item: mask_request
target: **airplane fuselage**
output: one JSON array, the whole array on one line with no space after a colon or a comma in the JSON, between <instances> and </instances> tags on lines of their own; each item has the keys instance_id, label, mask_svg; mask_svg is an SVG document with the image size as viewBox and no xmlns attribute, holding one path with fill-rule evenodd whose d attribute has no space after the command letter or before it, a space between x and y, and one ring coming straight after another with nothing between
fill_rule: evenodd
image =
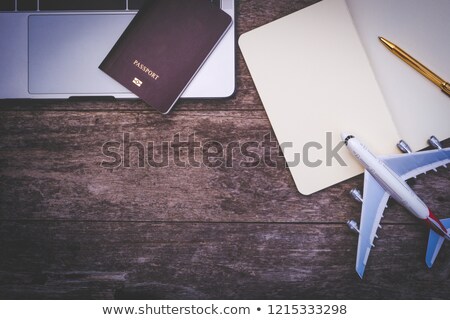
<instances>
[{"instance_id":1,"label":"airplane fuselage","mask_svg":"<svg viewBox=\"0 0 450 320\"><path fill-rule=\"evenodd\" d=\"M439 234L450 240L450 235L447 230L428 208L426 205L416 194L403 179L390 169L382 160L371 153L365 145L364 145L357 139L352 136L347 136L345 139L345 143L354 156L373 177L388 194L403 206L416 217L424 221L428 226Z\"/></svg>"}]
</instances>

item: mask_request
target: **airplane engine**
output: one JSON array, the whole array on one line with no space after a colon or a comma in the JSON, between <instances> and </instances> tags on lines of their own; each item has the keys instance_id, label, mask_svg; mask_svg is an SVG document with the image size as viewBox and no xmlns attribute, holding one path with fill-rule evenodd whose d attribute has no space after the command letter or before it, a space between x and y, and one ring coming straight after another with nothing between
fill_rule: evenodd
<instances>
[{"instance_id":1,"label":"airplane engine","mask_svg":"<svg viewBox=\"0 0 450 320\"><path fill-rule=\"evenodd\" d=\"M410 147L404 140L400 140L398 144L397 143L397 147L401 152L406 153L412 153L412 149Z\"/></svg>"},{"instance_id":2,"label":"airplane engine","mask_svg":"<svg viewBox=\"0 0 450 320\"><path fill-rule=\"evenodd\" d=\"M440 149L439 150L443 149L443 147L439 140L434 136L431 136L428 141L428 144L432 147L436 149Z\"/></svg>"},{"instance_id":3,"label":"airplane engine","mask_svg":"<svg viewBox=\"0 0 450 320\"><path fill-rule=\"evenodd\" d=\"M353 220L348 220L347 223L347 225L352 232L360 234L359 233L359 228L357 222Z\"/></svg>"},{"instance_id":4,"label":"airplane engine","mask_svg":"<svg viewBox=\"0 0 450 320\"><path fill-rule=\"evenodd\" d=\"M360 203L364 202L363 201L363 198L360 191L357 189L355 188L350 191L350 195L354 198L353 199Z\"/></svg>"}]
</instances>

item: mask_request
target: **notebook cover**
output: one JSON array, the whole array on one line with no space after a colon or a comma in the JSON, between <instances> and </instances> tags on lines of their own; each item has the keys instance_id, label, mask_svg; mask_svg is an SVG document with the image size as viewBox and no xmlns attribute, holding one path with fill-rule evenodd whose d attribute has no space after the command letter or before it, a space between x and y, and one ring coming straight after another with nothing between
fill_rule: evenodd
<instances>
[{"instance_id":1,"label":"notebook cover","mask_svg":"<svg viewBox=\"0 0 450 320\"><path fill-rule=\"evenodd\" d=\"M229 15L213 5L207 0L153 0L147 2L132 21L99 67L106 73L160 112L165 113L169 112L179 97L228 29L231 25L232 19Z\"/></svg>"}]
</instances>

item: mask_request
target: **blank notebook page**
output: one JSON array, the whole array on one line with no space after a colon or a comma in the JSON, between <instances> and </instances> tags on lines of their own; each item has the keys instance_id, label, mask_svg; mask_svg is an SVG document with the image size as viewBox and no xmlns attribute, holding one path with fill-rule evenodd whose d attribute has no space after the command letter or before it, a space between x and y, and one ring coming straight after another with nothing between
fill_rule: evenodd
<instances>
[{"instance_id":1,"label":"blank notebook page","mask_svg":"<svg viewBox=\"0 0 450 320\"><path fill-rule=\"evenodd\" d=\"M441 92L439 88L385 48L378 40L378 36L382 36L399 46L445 80L450 81L450 65L449 61L450 53L450 0L375 0L346 0L361 40L369 57L376 76L399 133L415 151L427 145L426 141L431 135L435 135L442 140L450 137L450 98Z\"/></svg>"}]
</instances>

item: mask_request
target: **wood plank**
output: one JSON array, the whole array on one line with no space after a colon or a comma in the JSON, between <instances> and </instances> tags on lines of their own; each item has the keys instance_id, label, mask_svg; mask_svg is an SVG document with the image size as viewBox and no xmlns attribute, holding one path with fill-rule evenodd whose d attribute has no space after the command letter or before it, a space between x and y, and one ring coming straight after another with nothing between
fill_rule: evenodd
<instances>
[{"instance_id":1,"label":"wood plank","mask_svg":"<svg viewBox=\"0 0 450 320\"><path fill-rule=\"evenodd\" d=\"M271 151L272 158L277 160L275 168L262 164L256 168L241 167L240 163L246 159L235 150L231 169L224 164L217 168L185 166L180 168L171 161L167 167L157 168L146 165L139 169L138 150L132 147L130 153L130 167L106 168L101 167L102 160L109 162L113 159L102 154L103 143L115 140L122 143L123 133L130 133L130 141L138 141L145 147L149 141L154 141L158 150L163 141L172 141L175 134L180 133L180 141L187 141L189 135L195 134L195 139L202 145L211 140L221 142L225 147L235 140L241 144L251 141L262 143L265 135L271 133L271 127L263 112L192 112L183 112L167 117L153 113L113 112L4 112L0 127L0 151L0 201L1 219L125 220L130 221L222 221L335 222L342 222L359 216L360 206L352 201L347 192L355 186L362 186L362 176L353 179L310 196L302 196L297 192L289 172L276 148ZM449 169L440 169L437 173L432 173L417 180L414 187L435 212L442 216L447 214L450 207L449 189L450 181ZM386 222L415 222L401 207L395 205L387 213ZM264 155L264 148L253 149L261 159ZM204 152L198 149L195 158L201 162ZM179 156L187 161L186 150ZM117 151L123 150L123 145L115 147ZM226 151L221 159L225 164Z\"/></svg>"},{"instance_id":2,"label":"wood plank","mask_svg":"<svg viewBox=\"0 0 450 320\"><path fill-rule=\"evenodd\" d=\"M188 299L376 299L445 299L449 297L450 252L445 245L432 270L425 267L424 256L427 235L419 225L398 226L389 225L382 229L369 261L364 280L360 280L354 270L357 237L347 231L343 224L316 225L302 224L155 223L104 223L58 222L0 222L0 298L52 298L56 299L79 298Z\"/></svg>"}]
</instances>

